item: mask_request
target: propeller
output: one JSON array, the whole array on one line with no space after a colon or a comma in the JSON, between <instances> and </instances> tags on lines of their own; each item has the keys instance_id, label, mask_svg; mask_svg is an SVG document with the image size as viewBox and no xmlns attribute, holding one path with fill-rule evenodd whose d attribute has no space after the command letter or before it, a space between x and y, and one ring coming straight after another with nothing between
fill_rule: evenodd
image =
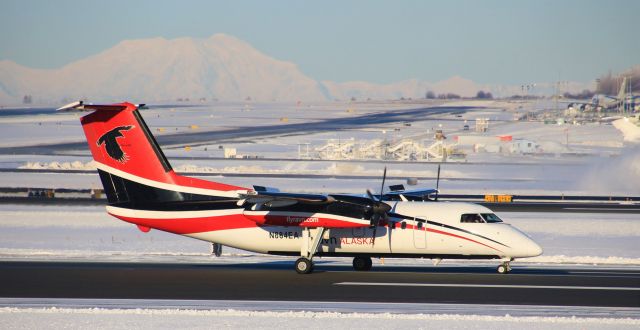
<instances>
[{"instance_id":1,"label":"propeller","mask_svg":"<svg viewBox=\"0 0 640 330\"><path fill-rule=\"evenodd\" d=\"M435 201L439 200L438 199L439 191L439 187L440 173L441 167L439 163L438 166L437 173L436 186Z\"/></svg>"},{"instance_id":2,"label":"propeller","mask_svg":"<svg viewBox=\"0 0 640 330\"><path fill-rule=\"evenodd\" d=\"M372 210L372 214L370 222L370 226L373 230L373 242L375 242L376 232L381 220L386 221L389 219L387 213L391 210L391 206L387 204L382 201L383 195L384 184L386 180L386 168L385 166L383 174L382 184L379 197L376 200L376 198L371 191L367 189L367 194L371 201Z\"/></svg>"},{"instance_id":3,"label":"propeller","mask_svg":"<svg viewBox=\"0 0 640 330\"><path fill-rule=\"evenodd\" d=\"M385 165L383 172L383 177L381 186L380 193L379 201L382 201L383 196L384 186L386 178L387 169Z\"/></svg>"}]
</instances>

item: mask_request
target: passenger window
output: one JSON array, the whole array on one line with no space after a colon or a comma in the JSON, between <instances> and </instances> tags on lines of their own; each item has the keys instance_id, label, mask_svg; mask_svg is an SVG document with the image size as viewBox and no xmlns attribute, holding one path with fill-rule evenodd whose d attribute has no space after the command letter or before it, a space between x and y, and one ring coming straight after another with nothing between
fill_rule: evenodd
<instances>
[{"instance_id":1,"label":"passenger window","mask_svg":"<svg viewBox=\"0 0 640 330\"><path fill-rule=\"evenodd\" d=\"M486 214L481 214L484 219L487 223L496 223L503 222L497 215L490 213Z\"/></svg>"},{"instance_id":2,"label":"passenger window","mask_svg":"<svg viewBox=\"0 0 640 330\"><path fill-rule=\"evenodd\" d=\"M407 223L403 221L402 223L401 221L401 229L406 229L407 224L405 224Z\"/></svg>"},{"instance_id":3,"label":"passenger window","mask_svg":"<svg viewBox=\"0 0 640 330\"><path fill-rule=\"evenodd\" d=\"M484 221L480 215L478 214L463 214L461 217L461 223L484 223Z\"/></svg>"}]
</instances>

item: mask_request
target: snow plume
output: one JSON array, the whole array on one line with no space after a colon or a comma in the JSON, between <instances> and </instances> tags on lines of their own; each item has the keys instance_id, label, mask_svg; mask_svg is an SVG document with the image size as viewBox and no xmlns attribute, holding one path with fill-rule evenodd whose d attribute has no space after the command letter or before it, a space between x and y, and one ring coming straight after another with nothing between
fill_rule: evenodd
<instances>
[{"instance_id":1,"label":"snow plume","mask_svg":"<svg viewBox=\"0 0 640 330\"><path fill-rule=\"evenodd\" d=\"M583 189L591 191L599 191L603 195L609 194L640 195L640 145L629 148L623 148L620 156L602 159L594 163L591 168L586 174L581 183Z\"/></svg>"}]
</instances>

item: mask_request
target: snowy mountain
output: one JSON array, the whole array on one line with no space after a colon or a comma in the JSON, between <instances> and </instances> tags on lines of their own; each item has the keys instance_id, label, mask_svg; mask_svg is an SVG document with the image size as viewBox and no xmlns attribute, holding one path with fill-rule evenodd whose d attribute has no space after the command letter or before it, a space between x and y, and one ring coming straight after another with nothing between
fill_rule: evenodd
<instances>
[{"instance_id":1,"label":"snowy mountain","mask_svg":"<svg viewBox=\"0 0 640 330\"><path fill-rule=\"evenodd\" d=\"M490 86L482 86L461 77L453 77L444 81L433 83L413 79L385 85L357 81L340 83L328 81L319 82L303 74L294 63L277 60L260 52L247 43L234 37L222 34L217 34L207 39L183 38L169 40L160 38L124 41L103 52L57 69L34 69L25 67L10 61L0 61L0 104L16 104L21 102L24 95L32 95L35 103L60 104L70 100L83 99L98 101L130 100L143 103L167 101L172 102L179 98L193 100L244 100L249 97L258 101L323 101L355 97L360 100L369 98L374 99L423 98L428 89L437 93L454 93L464 96L473 96L480 89L491 90Z\"/></svg>"},{"instance_id":2,"label":"snowy mountain","mask_svg":"<svg viewBox=\"0 0 640 330\"><path fill-rule=\"evenodd\" d=\"M35 100L50 101L69 99L88 98L92 100L112 100L129 99L139 101L173 101L177 98L197 99L201 98L214 99L242 100L248 97L262 101L303 99L314 100L325 100L328 96L322 93L322 88L317 82L301 73L294 64L273 59L259 52L246 43L233 37L222 34L217 34L207 39L182 38L170 40L159 38L121 42L116 46L101 53L54 70L39 70L29 69L8 61L0 62L1 101L6 102L4 94L20 99L24 94L32 94Z\"/></svg>"}]
</instances>

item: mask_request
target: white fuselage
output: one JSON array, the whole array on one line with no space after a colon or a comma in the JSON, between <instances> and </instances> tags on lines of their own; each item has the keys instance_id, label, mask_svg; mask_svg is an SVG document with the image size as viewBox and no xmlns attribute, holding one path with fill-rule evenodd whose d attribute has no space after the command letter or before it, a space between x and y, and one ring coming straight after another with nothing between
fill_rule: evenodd
<instances>
[{"instance_id":1,"label":"white fuselage","mask_svg":"<svg viewBox=\"0 0 640 330\"><path fill-rule=\"evenodd\" d=\"M540 246L522 232L507 223L461 223L461 214L484 214L493 212L486 207L469 203L439 202L386 202L392 206L392 216L387 226L379 226L375 230L367 227L353 228L327 228L318 250L318 255L371 255L426 256L448 258L497 258L506 259L538 256L543 252ZM297 226L258 226L256 227L220 230L188 234L184 235L191 237L254 252L274 254L299 254L305 243L304 231L309 230L310 236L314 236L317 229L307 229Z\"/></svg>"}]
</instances>

